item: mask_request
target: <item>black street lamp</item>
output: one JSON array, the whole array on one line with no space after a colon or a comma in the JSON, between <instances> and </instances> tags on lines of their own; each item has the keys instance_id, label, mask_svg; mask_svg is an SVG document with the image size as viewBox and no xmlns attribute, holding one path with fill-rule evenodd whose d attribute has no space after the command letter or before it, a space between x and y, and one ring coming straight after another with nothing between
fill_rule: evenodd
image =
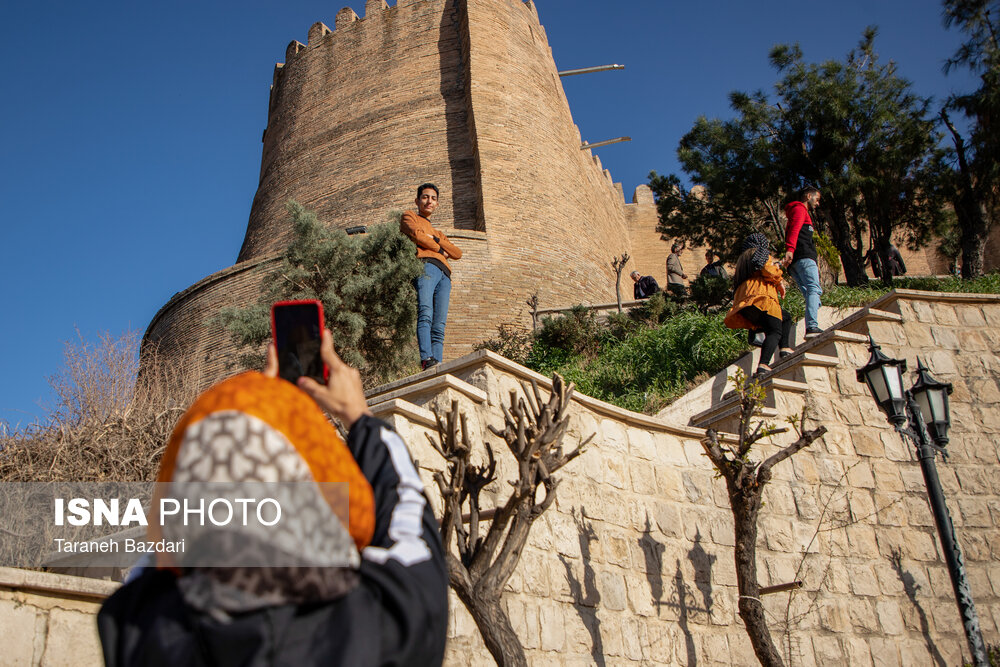
<instances>
[{"instance_id":1,"label":"black street lamp","mask_svg":"<svg viewBox=\"0 0 1000 667\"><path fill-rule=\"evenodd\" d=\"M869 335L871 357L866 365L857 371L857 380L867 384L872 395L896 430L914 441L927 489L928 496L954 589L956 600L975 667L989 667L978 618L965 572L964 563L944 497L936 468L935 455L939 451L946 457L947 432L950 422L948 395L952 392L952 384L936 381L918 358L918 380L910 390L903 391L902 374L906 368L906 362L887 357ZM933 434L934 444L929 440Z\"/></svg>"}]
</instances>

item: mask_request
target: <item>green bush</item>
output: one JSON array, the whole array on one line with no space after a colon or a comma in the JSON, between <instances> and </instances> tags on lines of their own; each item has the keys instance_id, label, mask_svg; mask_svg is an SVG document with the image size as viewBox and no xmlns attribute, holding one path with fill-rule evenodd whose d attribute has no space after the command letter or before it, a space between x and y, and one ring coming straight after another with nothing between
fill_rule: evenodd
<instances>
[{"instance_id":1,"label":"green bush","mask_svg":"<svg viewBox=\"0 0 1000 667\"><path fill-rule=\"evenodd\" d=\"M725 328L723 313L709 314L700 312L690 304L685 306L658 294L623 314L611 313L602 324L595 314L580 306L566 315L546 319L534 336L521 338L511 333L481 344L519 362L543 374L560 373L583 393L630 410L653 413L683 394L696 382L725 368L749 349L744 332ZM934 291L1000 293L1000 274L994 273L969 282L958 278L896 279L894 286ZM822 300L824 305L839 307L864 306L889 291L883 284L874 282L864 287L833 286L825 290ZM804 301L795 286L789 286L783 306L796 320L804 315Z\"/></svg>"},{"instance_id":2,"label":"green bush","mask_svg":"<svg viewBox=\"0 0 1000 667\"><path fill-rule=\"evenodd\" d=\"M264 292L257 303L244 308L224 308L216 319L227 328L233 340L243 351L241 362L244 367L261 367L263 346L270 336L270 305L276 301L294 299L319 299L324 305L325 324L333 334L338 353L348 363L360 369L368 386L392 379L416 364L415 336L416 296L412 281L423 271L423 264L416 256L415 244L399 232L399 212L395 212L385 224L371 225L365 235L348 236L343 230L329 228L298 203L290 201L287 206L295 234L278 267L266 278Z\"/></svg>"},{"instance_id":3,"label":"green bush","mask_svg":"<svg viewBox=\"0 0 1000 667\"><path fill-rule=\"evenodd\" d=\"M550 348L556 348L566 350L574 354L587 356L595 354L599 348L601 328L597 320L596 312L582 305L577 305L565 314L554 317L548 316L544 317L541 325L535 334L536 342Z\"/></svg>"},{"instance_id":4,"label":"green bush","mask_svg":"<svg viewBox=\"0 0 1000 667\"><path fill-rule=\"evenodd\" d=\"M729 279L718 276L701 275L690 283L691 298L697 305L703 309L722 305L730 300L732 295L732 284Z\"/></svg>"},{"instance_id":5,"label":"green bush","mask_svg":"<svg viewBox=\"0 0 1000 667\"><path fill-rule=\"evenodd\" d=\"M525 364L531 352L532 346L532 334L513 325L504 323L499 325L497 329L497 336L477 344L473 346L475 350L486 349L496 353L519 364Z\"/></svg>"}]
</instances>

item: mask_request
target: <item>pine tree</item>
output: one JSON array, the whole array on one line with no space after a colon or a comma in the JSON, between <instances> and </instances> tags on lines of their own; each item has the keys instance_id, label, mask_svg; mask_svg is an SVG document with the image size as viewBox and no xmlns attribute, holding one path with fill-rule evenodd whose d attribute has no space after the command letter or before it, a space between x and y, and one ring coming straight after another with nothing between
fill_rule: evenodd
<instances>
[{"instance_id":1,"label":"pine tree","mask_svg":"<svg viewBox=\"0 0 1000 667\"><path fill-rule=\"evenodd\" d=\"M982 274L986 240L998 213L998 188L1000 184L1000 163L996 160L1000 150L1000 45L997 40L1000 29L1000 3L996 0L944 0L945 26L956 26L969 37L946 64L946 71L959 66L967 67L980 76L980 87L971 93L952 97L941 111L941 117L953 138L955 165L947 174L945 188L953 204L960 233L963 278L972 278ZM948 115L952 109L965 114L971 125L967 138L958 131Z\"/></svg>"},{"instance_id":2,"label":"pine tree","mask_svg":"<svg viewBox=\"0 0 1000 667\"><path fill-rule=\"evenodd\" d=\"M705 192L683 191L678 177L651 175L651 186L658 198L661 232L732 250L749 231L762 231L779 243L785 230L779 206L804 185L818 186L823 192L822 212L814 220L819 230L827 232L839 251L848 284L865 283L863 234L867 231L884 255L894 234L905 227L911 247L925 243L940 214L940 200L935 197L933 160L938 136L929 115L929 101L912 93L910 82L898 76L894 63L881 64L874 49L875 28L868 28L858 46L843 59L807 64L798 45L776 45L768 57L780 76L771 99L762 92L730 94L730 103L737 116L729 121L698 119L690 132L683 137L677 150L683 169Z\"/></svg>"},{"instance_id":3,"label":"pine tree","mask_svg":"<svg viewBox=\"0 0 1000 667\"><path fill-rule=\"evenodd\" d=\"M368 384L389 379L416 362L414 335L416 316L416 297L412 283L422 270L422 263L417 258L414 244L400 233L398 223L400 212L394 212L387 223L370 226L366 234L349 236L342 230L329 228L298 203L292 201L286 206L293 222L294 238L282 257L281 263L265 280L265 289L258 303L245 308L226 308L220 314L220 319L231 333L234 342L244 350L240 360L245 367L259 367L262 363L261 347L270 337L270 305L276 301L296 299L319 299L323 304L326 326L331 330L338 353L348 363L360 369Z\"/></svg>"}]
</instances>

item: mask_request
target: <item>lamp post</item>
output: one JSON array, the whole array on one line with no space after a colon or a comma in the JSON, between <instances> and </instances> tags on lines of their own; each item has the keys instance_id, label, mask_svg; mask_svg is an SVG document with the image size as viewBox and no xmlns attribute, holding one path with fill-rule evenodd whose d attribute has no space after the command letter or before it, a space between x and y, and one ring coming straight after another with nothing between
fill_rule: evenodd
<instances>
[{"instance_id":1,"label":"lamp post","mask_svg":"<svg viewBox=\"0 0 1000 667\"><path fill-rule=\"evenodd\" d=\"M903 375L907 362L887 357L869 335L871 357L867 364L856 372L858 381L866 383L872 395L895 429L912 440L916 448L943 552L948 567L965 633L975 667L989 667L978 618L965 572L964 563L944 497L936 467L935 456L938 451L946 458L947 431L950 424L950 417L948 396L952 391L952 384L937 382L918 358L918 380L910 390L903 391Z\"/></svg>"}]
</instances>

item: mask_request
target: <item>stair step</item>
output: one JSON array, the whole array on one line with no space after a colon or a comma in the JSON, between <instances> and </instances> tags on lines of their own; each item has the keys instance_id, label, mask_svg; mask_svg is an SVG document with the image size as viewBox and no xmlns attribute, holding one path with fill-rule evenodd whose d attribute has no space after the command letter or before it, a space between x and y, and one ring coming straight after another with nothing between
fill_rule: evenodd
<instances>
[{"instance_id":1,"label":"stair step","mask_svg":"<svg viewBox=\"0 0 1000 667\"><path fill-rule=\"evenodd\" d=\"M447 389L452 389L458 391L477 403L485 403L487 399L486 392L448 373L442 373L420 381L401 385L395 384L391 390L380 393L373 393L365 397L373 411L375 405L396 399L412 400L412 398L421 395L436 394ZM378 387L374 391L379 391Z\"/></svg>"},{"instance_id":2,"label":"stair step","mask_svg":"<svg viewBox=\"0 0 1000 667\"><path fill-rule=\"evenodd\" d=\"M904 320L900 314L869 307L865 307L840 321L834 326L839 329L854 333L861 333L853 330L856 327L864 327L868 322L875 321L884 321L901 323Z\"/></svg>"},{"instance_id":3,"label":"stair step","mask_svg":"<svg viewBox=\"0 0 1000 667\"><path fill-rule=\"evenodd\" d=\"M717 414L706 415L704 418L699 415L692 418L690 425L697 428L710 428L713 424L740 414L741 407L737 401L735 404L722 411ZM779 414L776 408L770 407L763 407L760 411L760 418L767 419L777 418Z\"/></svg>"},{"instance_id":4,"label":"stair step","mask_svg":"<svg viewBox=\"0 0 1000 667\"><path fill-rule=\"evenodd\" d=\"M431 428L437 428L436 420L433 412L408 401L398 398L391 399L372 404L369 408L375 416L383 419L393 415L400 415L406 418L411 422Z\"/></svg>"}]
</instances>

